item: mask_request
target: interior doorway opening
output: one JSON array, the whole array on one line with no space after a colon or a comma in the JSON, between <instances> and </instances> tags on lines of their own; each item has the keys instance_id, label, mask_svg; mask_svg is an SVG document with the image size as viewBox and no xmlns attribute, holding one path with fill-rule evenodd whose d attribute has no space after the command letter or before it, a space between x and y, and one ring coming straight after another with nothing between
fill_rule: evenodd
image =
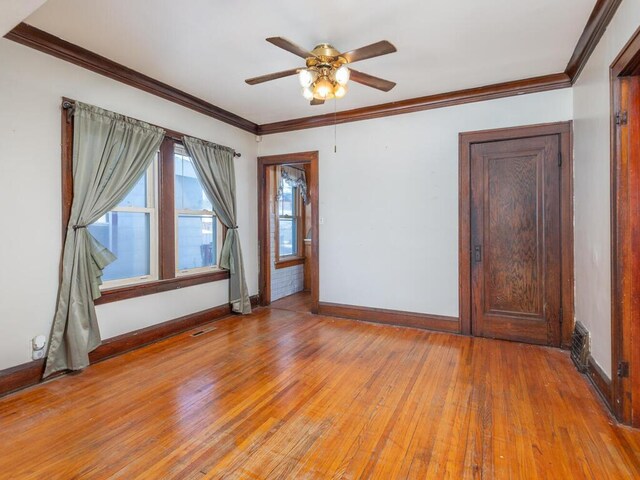
<instances>
[{"instance_id":1,"label":"interior doorway opening","mask_svg":"<svg viewBox=\"0 0 640 480\"><path fill-rule=\"evenodd\" d=\"M299 153L258 157L258 193L260 264L260 304L301 312L317 313L319 293L318 256L318 152L303 152Z\"/></svg>"}]
</instances>

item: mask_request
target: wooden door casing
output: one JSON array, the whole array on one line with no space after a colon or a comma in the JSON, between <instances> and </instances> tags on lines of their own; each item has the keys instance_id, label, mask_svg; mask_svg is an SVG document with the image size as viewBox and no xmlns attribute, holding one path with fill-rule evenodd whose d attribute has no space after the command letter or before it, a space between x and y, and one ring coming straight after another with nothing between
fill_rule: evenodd
<instances>
[{"instance_id":1,"label":"wooden door casing","mask_svg":"<svg viewBox=\"0 0 640 480\"><path fill-rule=\"evenodd\" d=\"M560 200L560 140L558 134L525 138L472 144L470 153L471 169L471 258L472 333L476 335L548 345L559 346L561 339L561 283Z\"/></svg>"}]
</instances>

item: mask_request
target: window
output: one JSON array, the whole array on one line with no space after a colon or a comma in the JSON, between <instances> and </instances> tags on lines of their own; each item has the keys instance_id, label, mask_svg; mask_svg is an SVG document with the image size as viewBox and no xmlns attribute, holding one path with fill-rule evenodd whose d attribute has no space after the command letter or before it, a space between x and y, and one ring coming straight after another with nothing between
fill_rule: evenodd
<instances>
[{"instance_id":1,"label":"window","mask_svg":"<svg viewBox=\"0 0 640 480\"><path fill-rule=\"evenodd\" d=\"M218 262L218 245L222 244L221 234L222 230L218 224L218 220L213 211L212 206L197 178L192 160L182 146L176 146L174 157L174 182L176 247L176 264L177 276L210 270L216 267Z\"/></svg>"},{"instance_id":2,"label":"window","mask_svg":"<svg viewBox=\"0 0 640 480\"><path fill-rule=\"evenodd\" d=\"M274 191L277 192L275 204L275 210L276 220L274 236L275 244L275 269L283 268L304 263L304 249L303 245L304 223L304 209L302 197L299 187L289 182L280 180L280 175L274 173Z\"/></svg>"},{"instance_id":3,"label":"window","mask_svg":"<svg viewBox=\"0 0 640 480\"><path fill-rule=\"evenodd\" d=\"M102 244L117 256L116 260L105 268L102 279L105 286L117 286L154 280L158 280L157 261L157 234L156 183L157 155L156 159L120 204L88 227L91 234Z\"/></svg>"},{"instance_id":4,"label":"window","mask_svg":"<svg viewBox=\"0 0 640 480\"><path fill-rule=\"evenodd\" d=\"M280 258L287 256L294 256L298 254L298 243L297 238L298 222L297 187L293 187L286 182L283 183L281 196L278 201L278 227L279 235L278 239L279 253Z\"/></svg>"},{"instance_id":5,"label":"window","mask_svg":"<svg viewBox=\"0 0 640 480\"><path fill-rule=\"evenodd\" d=\"M117 260L105 268L103 275L102 295L97 304L229 278L229 272L218 267L221 247L226 229L219 221L197 177L192 161L179 139L167 136L153 162L127 195L117 206L88 227L91 234L117 256ZM73 123L63 120L63 229L65 233L73 197L72 151Z\"/></svg>"}]
</instances>

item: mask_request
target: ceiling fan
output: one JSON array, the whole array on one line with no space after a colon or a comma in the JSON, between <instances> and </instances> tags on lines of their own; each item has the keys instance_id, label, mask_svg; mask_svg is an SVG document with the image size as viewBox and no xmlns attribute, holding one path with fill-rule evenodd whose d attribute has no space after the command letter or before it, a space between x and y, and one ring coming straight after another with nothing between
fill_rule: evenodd
<instances>
[{"instance_id":1,"label":"ceiling fan","mask_svg":"<svg viewBox=\"0 0 640 480\"><path fill-rule=\"evenodd\" d=\"M317 45L313 50L309 51L282 37L272 37L265 39L270 43L301 57L306 60L306 68L296 68L244 80L250 85L253 85L297 74L301 85L303 89L302 94L313 105L319 105L332 98L342 98L347 92L347 84L350 79L358 83L387 92L397 85L393 82L348 68L347 64L395 52L397 51L394 45L385 40L344 53L337 51L332 45L325 43Z\"/></svg>"}]
</instances>

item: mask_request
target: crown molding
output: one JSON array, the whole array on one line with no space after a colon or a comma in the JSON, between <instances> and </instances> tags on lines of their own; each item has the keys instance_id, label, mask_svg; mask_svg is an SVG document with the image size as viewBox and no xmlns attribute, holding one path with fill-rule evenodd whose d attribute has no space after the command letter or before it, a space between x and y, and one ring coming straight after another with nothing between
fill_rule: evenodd
<instances>
[{"instance_id":1,"label":"crown molding","mask_svg":"<svg viewBox=\"0 0 640 480\"><path fill-rule=\"evenodd\" d=\"M588 61L593 51L602 37L622 0L598 0L577 43L573 53L566 67L565 72L570 78L573 85L576 82L582 70Z\"/></svg>"},{"instance_id":2,"label":"crown molding","mask_svg":"<svg viewBox=\"0 0 640 480\"><path fill-rule=\"evenodd\" d=\"M35 49L131 86L173 102L251 133L257 133L257 124L162 82L131 69L109 59L25 23L21 23L8 33L5 38Z\"/></svg>"},{"instance_id":3,"label":"crown molding","mask_svg":"<svg viewBox=\"0 0 640 480\"><path fill-rule=\"evenodd\" d=\"M458 105L524 94L539 92L570 87L571 83L569 77L564 73L548 75L462 90L376 105L333 113L307 117L259 125L258 130L258 135L264 135L325 126L384 117Z\"/></svg>"},{"instance_id":4,"label":"crown molding","mask_svg":"<svg viewBox=\"0 0 640 480\"><path fill-rule=\"evenodd\" d=\"M6 38L69 62L173 102L257 135L265 135L391 116L518 95L572 87L602 36L622 0L598 0L593 10L564 72L461 90L397 101L333 113L292 119L259 125L194 96L131 69L102 56L24 23L20 24L7 34Z\"/></svg>"}]
</instances>

